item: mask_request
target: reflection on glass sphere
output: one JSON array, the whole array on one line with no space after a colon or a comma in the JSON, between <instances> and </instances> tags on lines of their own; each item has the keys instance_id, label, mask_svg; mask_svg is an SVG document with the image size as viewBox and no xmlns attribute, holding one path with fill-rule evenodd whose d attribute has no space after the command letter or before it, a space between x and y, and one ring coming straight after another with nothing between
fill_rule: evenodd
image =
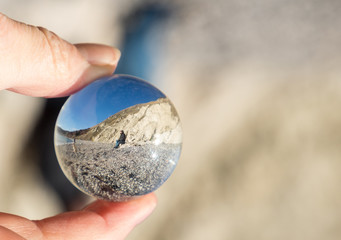
<instances>
[{"instance_id":1,"label":"reflection on glass sphere","mask_svg":"<svg viewBox=\"0 0 341 240\"><path fill-rule=\"evenodd\" d=\"M89 195L102 199L112 201L124 201L136 196L144 195L155 190L164 183L173 171L180 156L182 140L182 131L179 117L172 103L162 92L150 84L138 78L126 75L114 75L110 77L101 78L70 97L61 109L56 123L55 134L55 149L59 163L65 175L78 188Z\"/></svg>"}]
</instances>

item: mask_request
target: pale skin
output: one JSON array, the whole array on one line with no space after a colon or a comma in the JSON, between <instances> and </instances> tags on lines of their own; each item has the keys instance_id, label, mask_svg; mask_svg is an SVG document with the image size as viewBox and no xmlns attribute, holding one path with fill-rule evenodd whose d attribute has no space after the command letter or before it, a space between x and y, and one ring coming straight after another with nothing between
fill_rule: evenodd
<instances>
[{"instance_id":1,"label":"pale skin","mask_svg":"<svg viewBox=\"0 0 341 240\"><path fill-rule=\"evenodd\" d=\"M120 55L119 50L108 46L96 44L70 44L44 28L32 26L17 22L0 13L0 91L7 90L30 96L41 97L54 97L67 96L84 87L98 77L112 74L116 68ZM150 194L127 202L115 203L98 200L79 211L67 212L48 218L34 221L18 216L0 212L0 239L23 240L45 240L64 239L83 240L92 239L101 240L124 239L133 228L151 214L156 205L156 198L154 194Z\"/></svg>"}]
</instances>

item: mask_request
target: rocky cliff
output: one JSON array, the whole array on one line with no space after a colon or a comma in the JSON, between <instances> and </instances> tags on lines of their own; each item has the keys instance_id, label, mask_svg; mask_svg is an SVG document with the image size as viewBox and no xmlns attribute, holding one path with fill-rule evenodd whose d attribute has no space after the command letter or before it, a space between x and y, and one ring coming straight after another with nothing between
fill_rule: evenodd
<instances>
[{"instance_id":1,"label":"rocky cliff","mask_svg":"<svg viewBox=\"0 0 341 240\"><path fill-rule=\"evenodd\" d=\"M114 143L119 137L121 129L127 134L126 145L139 145L153 142L157 144L165 143L176 144L181 143L182 133L179 117L172 103L166 98L161 98L155 101L143 104L138 104L123 110L111 116L102 122L90 128L71 132L66 131L60 128L56 129L59 133L69 138L76 139L107 143Z\"/></svg>"}]
</instances>

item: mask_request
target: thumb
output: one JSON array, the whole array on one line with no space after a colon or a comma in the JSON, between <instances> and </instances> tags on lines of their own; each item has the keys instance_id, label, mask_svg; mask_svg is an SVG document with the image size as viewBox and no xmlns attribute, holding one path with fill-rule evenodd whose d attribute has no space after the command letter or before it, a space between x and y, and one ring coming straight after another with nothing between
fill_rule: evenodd
<instances>
[{"instance_id":1,"label":"thumb","mask_svg":"<svg viewBox=\"0 0 341 240\"><path fill-rule=\"evenodd\" d=\"M7 89L23 94L33 96L55 97L69 95L88 84L96 78L112 74L116 67L120 56L119 50L108 46L93 44L83 44L73 45L62 39L55 34L41 27L37 27L28 25L15 21L0 13L0 90Z\"/></svg>"}]
</instances>

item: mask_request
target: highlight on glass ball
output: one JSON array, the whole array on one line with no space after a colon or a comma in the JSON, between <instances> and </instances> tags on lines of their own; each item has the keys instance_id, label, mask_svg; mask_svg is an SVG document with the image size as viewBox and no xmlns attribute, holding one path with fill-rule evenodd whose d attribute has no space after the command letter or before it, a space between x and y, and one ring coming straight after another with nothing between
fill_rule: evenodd
<instances>
[{"instance_id":1,"label":"highlight on glass ball","mask_svg":"<svg viewBox=\"0 0 341 240\"><path fill-rule=\"evenodd\" d=\"M78 188L82 191L97 198L112 201L125 201L135 197L147 194L154 191L166 181L173 171L180 156L182 141L182 132L180 120L175 108L169 99L159 90L150 84L140 79L127 75L115 75L99 79L73 95L66 101L59 114L55 129L55 149L59 163L66 177Z\"/></svg>"}]
</instances>

